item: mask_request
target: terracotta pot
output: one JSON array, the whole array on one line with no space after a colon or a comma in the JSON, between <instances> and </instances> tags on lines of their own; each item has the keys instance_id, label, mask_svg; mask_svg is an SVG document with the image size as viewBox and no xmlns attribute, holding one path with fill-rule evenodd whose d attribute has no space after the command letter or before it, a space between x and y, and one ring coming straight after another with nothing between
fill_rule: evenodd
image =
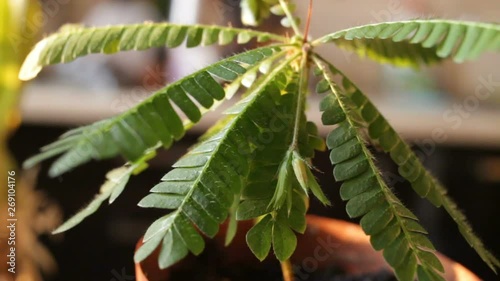
<instances>
[{"instance_id":1,"label":"terracotta pot","mask_svg":"<svg viewBox=\"0 0 500 281\"><path fill-rule=\"evenodd\" d=\"M359 225L342 221L309 215L308 220L308 227L306 233L298 236L298 245L296 251L291 259L292 263L300 268L296 272L297 280L304 280L309 273L319 269L331 267L342 268L346 273L355 274L378 272L385 269L390 270L381 253L373 250L369 242L369 237L365 235ZM212 247L209 251L217 253L217 259L225 266L237 267L244 264L246 268L258 268L276 262L272 254L262 264L257 260L246 246L245 235L252 225L251 221L239 223L239 231L232 244L228 247L224 247L224 240L225 226L223 225L219 234L212 242L206 242ZM192 268L194 257L190 257L172 267L167 270L160 270L157 265L157 252L140 264L136 264L136 276L138 281L168 281L171 273L181 269ZM459 263L455 262L444 256L438 255L446 270L445 279L451 281L471 281L480 280L479 278ZM142 245L140 239L138 246Z\"/></svg>"}]
</instances>

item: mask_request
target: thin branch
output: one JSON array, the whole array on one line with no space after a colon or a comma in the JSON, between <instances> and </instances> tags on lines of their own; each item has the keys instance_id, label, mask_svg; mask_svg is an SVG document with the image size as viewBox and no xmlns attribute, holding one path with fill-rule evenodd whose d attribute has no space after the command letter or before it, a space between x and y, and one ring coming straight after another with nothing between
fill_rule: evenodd
<instances>
[{"instance_id":1,"label":"thin branch","mask_svg":"<svg viewBox=\"0 0 500 281\"><path fill-rule=\"evenodd\" d=\"M313 5L313 0L310 0L309 2L309 6L308 10L307 19L304 36L303 42L306 43L308 40L308 38L310 27L312 15Z\"/></svg>"},{"instance_id":2,"label":"thin branch","mask_svg":"<svg viewBox=\"0 0 500 281\"><path fill-rule=\"evenodd\" d=\"M287 260L280 263L281 265L282 272L283 278L284 281L293 281L294 279L293 269L290 260Z\"/></svg>"},{"instance_id":3,"label":"thin branch","mask_svg":"<svg viewBox=\"0 0 500 281\"><path fill-rule=\"evenodd\" d=\"M290 10L288 4L284 1L286 0L279 0L281 6L286 15L286 16L290 22L295 34L300 36L301 34L301 32L298 25L293 16Z\"/></svg>"},{"instance_id":4,"label":"thin branch","mask_svg":"<svg viewBox=\"0 0 500 281\"><path fill-rule=\"evenodd\" d=\"M297 103L293 136L293 138L291 146L291 150L298 149L298 144L300 125L303 116L302 115L305 105L306 99L309 83L309 50L303 50L303 55L300 67L300 72L299 91L297 99Z\"/></svg>"}]
</instances>

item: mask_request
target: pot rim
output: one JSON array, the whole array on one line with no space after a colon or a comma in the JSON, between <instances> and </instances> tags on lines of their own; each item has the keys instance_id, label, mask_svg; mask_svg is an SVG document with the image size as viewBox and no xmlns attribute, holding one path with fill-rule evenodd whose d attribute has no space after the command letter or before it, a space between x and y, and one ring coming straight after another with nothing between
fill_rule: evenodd
<instances>
[{"instance_id":1,"label":"pot rim","mask_svg":"<svg viewBox=\"0 0 500 281\"><path fill-rule=\"evenodd\" d=\"M384 259L381 251L375 251L370 244L370 238L363 231L359 225L345 221L313 215L307 215L307 231L302 235L297 235L298 241L296 250L291 259L292 263L303 269L306 273L312 269L316 270L334 265L342 268L349 274L353 275L371 272L378 272L384 270L394 272ZM226 262L232 266L240 264L256 266L263 265L253 255L247 247L245 237L246 233L253 225L253 221L241 221L238 226L238 233L231 245L226 248L224 244L226 225L221 225L221 232L209 243L213 243L226 254ZM170 272L188 261L182 261L171 268L164 270L160 270L157 265L157 259L158 253L156 252L144 261L135 265L137 281L168 281ZM462 265L439 253L437 255L445 268L444 278L449 281L475 281L481 279ZM264 263L273 261L274 257L271 253ZM138 248L142 243L142 237L138 243Z\"/></svg>"}]
</instances>

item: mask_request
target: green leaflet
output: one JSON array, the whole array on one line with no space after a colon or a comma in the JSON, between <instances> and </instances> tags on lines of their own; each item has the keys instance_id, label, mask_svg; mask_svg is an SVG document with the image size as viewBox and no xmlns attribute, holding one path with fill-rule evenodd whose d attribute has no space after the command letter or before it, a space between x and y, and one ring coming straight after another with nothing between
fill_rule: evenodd
<instances>
[{"instance_id":1,"label":"green leaflet","mask_svg":"<svg viewBox=\"0 0 500 281\"><path fill-rule=\"evenodd\" d=\"M162 247L158 261L161 268L167 268L183 258L188 254L188 250L198 256L203 250L205 246L205 242L201 236L192 225L188 218L183 214L177 211L155 221L150 227L146 233L144 239L144 244L135 252L134 259L137 263L143 260L147 257L162 243Z\"/></svg>"},{"instance_id":2,"label":"green leaflet","mask_svg":"<svg viewBox=\"0 0 500 281\"><path fill-rule=\"evenodd\" d=\"M475 59L485 52L500 51L500 25L492 24L445 20L412 20L406 21L372 24L339 31L316 40L313 44L332 42L345 49L355 51L358 55L368 57L382 63L389 63L399 66L415 66L437 62L443 59L450 58L459 63L468 60Z\"/></svg>"},{"instance_id":3,"label":"green leaflet","mask_svg":"<svg viewBox=\"0 0 500 281\"><path fill-rule=\"evenodd\" d=\"M267 215L253 226L248 232L246 236L246 240L249 247L254 255L261 261L263 261L267 257L272 245L272 241L273 223L271 215Z\"/></svg>"},{"instance_id":4,"label":"green leaflet","mask_svg":"<svg viewBox=\"0 0 500 281\"><path fill-rule=\"evenodd\" d=\"M429 273L429 280L444 280L440 273L444 272L444 268L434 254L435 249L425 235L427 233L420 225L415 215L404 206L384 182L370 152L364 143L358 128L357 117L351 118L359 113L352 110L353 106L350 99L344 93L340 93L332 79L331 73L322 62L314 58L324 79L330 83L330 92L321 104L323 115L339 115L334 111L341 111L346 115L342 120L338 119L338 127L328 136L327 144L331 151L331 161L335 165L334 176L337 181L344 181L341 190L342 199L349 200L346 207L348 214L352 217L362 217L361 225L366 234L371 235L371 243L376 250L383 250L384 258L394 269L399 280L408 281L414 280L416 275L420 276L420 270ZM362 149L350 149L358 146ZM326 120L333 120L331 117Z\"/></svg>"},{"instance_id":5,"label":"green leaflet","mask_svg":"<svg viewBox=\"0 0 500 281\"><path fill-rule=\"evenodd\" d=\"M267 58L258 63L248 67L246 73L237 77L236 79L229 83L225 85L224 89L226 94L226 99L232 98L238 91L241 87L243 85L246 90L252 86L258 79L257 79L260 75L270 73L273 62L279 59L287 53L285 52L276 52L275 54Z\"/></svg>"},{"instance_id":6,"label":"green leaflet","mask_svg":"<svg viewBox=\"0 0 500 281\"><path fill-rule=\"evenodd\" d=\"M299 153L294 152L293 154L292 165L295 176L306 196L309 190L310 190L321 203L325 205L331 205L330 201L323 192L320 185L318 183L310 168L307 164L298 154Z\"/></svg>"},{"instance_id":7,"label":"green leaflet","mask_svg":"<svg viewBox=\"0 0 500 281\"><path fill-rule=\"evenodd\" d=\"M167 268L176 263L188 255L188 248L177 241L182 241L182 237L178 231L167 231L162 241L162 250L159 255L158 262L160 268Z\"/></svg>"},{"instance_id":8,"label":"green leaflet","mask_svg":"<svg viewBox=\"0 0 500 281\"><path fill-rule=\"evenodd\" d=\"M86 55L96 53L104 53L109 54L121 51L142 50L157 47L175 48L186 42L186 47L206 46L214 44L225 45L231 43L237 38L237 42L241 44L246 43L255 37L260 42L271 40L285 42L285 38L275 34L250 30L227 27L196 25L181 25L169 23L143 23L141 24L87 28L79 26L63 26L59 32L47 37L38 43L27 57L21 69L19 76L21 80L29 80L37 76L43 67L52 64L69 62Z\"/></svg>"},{"instance_id":9,"label":"green leaflet","mask_svg":"<svg viewBox=\"0 0 500 281\"><path fill-rule=\"evenodd\" d=\"M144 237L145 249L136 253L135 259L138 263L145 258L163 241L159 262L160 268L166 268L179 260L186 255L188 250L198 255L203 250L203 246L192 247L193 240L185 239L181 242L176 235L175 229L181 228L192 233L196 231L193 224L205 235L212 237L218 232L219 224L225 221L236 197L243 188L242 184L249 172L250 158L244 153L251 150L251 137L259 133L259 125L267 119L272 119L272 112L261 113L262 108L275 107L275 102L280 96L280 89L272 79L291 63L296 56L292 56L283 62L279 63L268 76L255 83L248 96L224 113L230 116L225 125L196 146L177 162L173 165L174 169L165 175L160 183L151 190L152 194L144 198L138 205L145 207L155 207L176 209L173 213L159 219L150 226ZM158 236L164 237L162 241Z\"/></svg>"},{"instance_id":10,"label":"green leaflet","mask_svg":"<svg viewBox=\"0 0 500 281\"><path fill-rule=\"evenodd\" d=\"M273 225L272 238L273 248L276 258L281 261L285 261L289 259L295 250L297 243L297 239L294 233L287 223L280 220L276 220Z\"/></svg>"},{"instance_id":11,"label":"green leaflet","mask_svg":"<svg viewBox=\"0 0 500 281\"><path fill-rule=\"evenodd\" d=\"M361 58L367 57L379 63L390 64L401 67L409 67L407 66L418 68L421 64L432 65L443 60L436 53L438 48L426 48L420 45L415 44L411 44L405 41L401 42L387 42L379 38L373 39L360 39L348 40L340 38L335 41L336 45L343 49L354 52Z\"/></svg>"},{"instance_id":12,"label":"green leaflet","mask_svg":"<svg viewBox=\"0 0 500 281\"><path fill-rule=\"evenodd\" d=\"M202 114L200 110L190 98L194 99L207 108L214 106L214 100L222 100L225 96L224 90L215 79L221 79L231 81L239 78L249 69L257 66L261 63L268 63L268 59L277 58L284 52L277 47L265 47L239 54L207 67L160 90L147 99L131 109L117 116L86 126L72 130L61 136L59 140L41 149L41 153L27 160L24 164L25 168L30 167L46 159L62 154L54 163L48 173L54 178L92 159L99 160L110 158L120 154L130 161L134 161L140 158L148 149L155 149L162 145L166 148L170 147L174 140L180 140L186 131L180 116L173 106L175 105L194 123L200 120Z\"/></svg>"},{"instance_id":13,"label":"green leaflet","mask_svg":"<svg viewBox=\"0 0 500 281\"><path fill-rule=\"evenodd\" d=\"M441 184L423 165L411 148L394 129L363 92L358 88L342 73L330 65L334 72L341 74L343 81L343 87L345 92L350 98L354 104L354 107L359 109L360 115L367 126L370 137L375 142L387 153L389 153L394 162L399 166L399 174L410 182L415 192L432 203L437 207L443 206L448 213L457 224L458 228L465 239L476 251L483 260L492 270L496 272L496 268L500 267L500 263L496 257L486 249L480 238L475 235L465 216L458 208L455 202L447 196L447 190Z\"/></svg>"},{"instance_id":14,"label":"green leaflet","mask_svg":"<svg viewBox=\"0 0 500 281\"><path fill-rule=\"evenodd\" d=\"M262 262L268 255L272 244L276 258L281 261L288 260L294 252L297 245L297 239L292 229L288 224L286 219L273 217L271 214L267 214L257 223L250 229L246 236L246 240L249 247L256 257Z\"/></svg>"},{"instance_id":15,"label":"green leaflet","mask_svg":"<svg viewBox=\"0 0 500 281\"><path fill-rule=\"evenodd\" d=\"M287 210L291 210L291 200L288 200L288 196L292 189L292 182L294 178L294 172L292 166L292 159L291 155L288 151L279 167L278 172L278 179L276 184L276 188L272 198L271 199L270 204L273 210L279 210L283 206L286 201L287 204Z\"/></svg>"}]
</instances>

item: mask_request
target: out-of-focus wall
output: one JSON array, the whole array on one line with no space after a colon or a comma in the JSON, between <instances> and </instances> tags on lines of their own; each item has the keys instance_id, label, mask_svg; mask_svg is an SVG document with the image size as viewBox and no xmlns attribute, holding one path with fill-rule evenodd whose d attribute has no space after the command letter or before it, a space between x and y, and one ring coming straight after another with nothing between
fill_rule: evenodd
<instances>
[{"instance_id":1,"label":"out-of-focus wall","mask_svg":"<svg viewBox=\"0 0 500 281\"><path fill-rule=\"evenodd\" d=\"M450 66L450 63L446 64L445 71L450 70L450 75L443 74L447 87L453 93L463 96L469 94L474 91L477 86L477 77L484 76L494 75L496 81L500 81L500 75L498 71L500 63L500 55L496 54L485 54L476 61L471 62L467 62L463 64ZM500 1L492 0L457 1L451 0L438 0L434 1L428 0L424 0L430 3L430 9L438 16L453 19L469 20L487 22L498 22L500 18ZM497 104L500 100L500 98L495 98ZM500 92L497 89L497 94ZM495 96L500 97L500 95Z\"/></svg>"},{"instance_id":2,"label":"out-of-focus wall","mask_svg":"<svg viewBox=\"0 0 500 281\"><path fill-rule=\"evenodd\" d=\"M492 0L459 1L453 0L320 0L314 0L314 16L311 33L316 38L330 32L363 24L419 18L440 18L479 21L488 22L494 22L500 20L500 1ZM442 90L454 95L463 96L473 93L478 84L478 77L495 75L494 81L500 81L500 74L498 74L498 67L500 60L500 54L485 54L479 60L458 65L447 61L443 66L432 67L431 70ZM360 59L355 55L340 51L333 46L325 46L320 48L320 52L331 59L358 83L370 94L375 95L380 92L380 66L365 59ZM297 12L301 15L305 15L308 1L304 0L297 1L299 8Z\"/></svg>"},{"instance_id":3,"label":"out-of-focus wall","mask_svg":"<svg viewBox=\"0 0 500 281\"><path fill-rule=\"evenodd\" d=\"M87 13L96 5L100 3L107 2L106 0L89 0L83 1L67 0L63 1L51 0L42 0L43 10L45 17L43 28L46 33L51 33L56 31L62 24L71 23L77 23L82 21Z\"/></svg>"}]
</instances>

